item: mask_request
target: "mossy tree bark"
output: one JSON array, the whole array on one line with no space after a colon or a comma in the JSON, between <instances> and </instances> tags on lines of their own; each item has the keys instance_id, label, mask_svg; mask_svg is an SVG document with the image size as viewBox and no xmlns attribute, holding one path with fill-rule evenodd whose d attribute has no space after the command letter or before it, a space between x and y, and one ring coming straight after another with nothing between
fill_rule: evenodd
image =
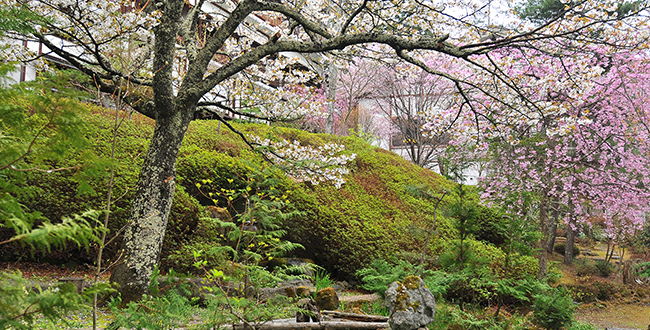
<instances>
[{"instance_id":1,"label":"mossy tree bark","mask_svg":"<svg viewBox=\"0 0 650 330\"><path fill-rule=\"evenodd\" d=\"M132 206L130 222L124 233L123 248L123 261L118 264L112 273L111 281L118 284L124 302L140 299L147 289L154 267L158 264L163 240L174 195L175 181L175 162L184 135L189 123L187 119L182 117L183 112L178 112L176 116L168 118L161 118L157 120L152 140L139 176L138 186Z\"/></svg>"},{"instance_id":2,"label":"mossy tree bark","mask_svg":"<svg viewBox=\"0 0 650 330\"><path fill-rule=\"evenodd\" d=\"M182 17L183 1L164 1L160 3L164 11L160 24L154 30L155 38L153 68L155 73L153 79L153 116L156 122L153 136L140 172L137 188L132 205L130 221L124 233L122 259L112 272L111 281L118 284L123 303L140 299L147 291L153 270L159 261L162 244L174 195L175 183L175 164L179 149L196 107L196 103L182 102L174 96L172 63L174 59L175 43Z\"/></svg>"}]
</instances>

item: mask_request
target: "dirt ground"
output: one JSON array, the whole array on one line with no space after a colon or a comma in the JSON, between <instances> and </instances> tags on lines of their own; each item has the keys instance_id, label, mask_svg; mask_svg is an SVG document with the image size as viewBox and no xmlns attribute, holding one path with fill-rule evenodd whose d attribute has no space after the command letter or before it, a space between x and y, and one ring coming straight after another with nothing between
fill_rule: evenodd
<instances>
[{"instance_id":1,"label":"dirt ground","mask_svg":"<svg viewBox=\"0 0 650 330\"><path fill-rule=\"evenodd\" d=\"M575 315L576 319L582 322L590 323L600 329L613 328L621 328L650 330L650 299L645 299L640 301L626 297L621 297L617 300L599 301L591 303L585 303L577 306ZM562 256L554 253L549 260L556 262L558 268L562 273L561 284L572 284L584 282L585 279L576 276L575 267L567 267L562 264ZM580 244L579 247L584 251L589 251L595 255L589 256L582 255L577 258L604 259L607 248L604 244L597 244L588 246ZM615 283L622 283L621 274L616 272L606 279L598 277L598 281L605 281ZM631 254L627 252L623 254L623 260L630 258Z\"/></svg>"},{"instance_id":2,"label":"dirt ground","mask_svg":"<svg viewBox=\"0 0 650 330\"><path fill-rule=\"evenodd\" d=\"M601 329L610 328L618 328L649 329L650 325L650 304L646 303L642 304L606 303L600 307L596 305L578 308L575 315L577 320L591 324Z\"/></svg>"}]
</instances>

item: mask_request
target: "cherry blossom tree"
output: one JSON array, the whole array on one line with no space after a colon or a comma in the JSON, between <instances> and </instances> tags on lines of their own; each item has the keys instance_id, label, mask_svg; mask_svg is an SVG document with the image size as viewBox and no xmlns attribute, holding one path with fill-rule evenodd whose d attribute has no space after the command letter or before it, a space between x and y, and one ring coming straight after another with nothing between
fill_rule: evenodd
<instances>
[{"instance_id":1,"label":"cherry blossom tree","mask_svg":"<svg viewBox=\"0 0 650 330\"><path fill-rule=\"evenodd\" d=\"M382 63L358 58L347 62L347 66L336 69L336 83L331 82L333 78L331 74L327 77L328 83L319 88L309 101L321 104L327 104L327 112L319 116L313 114L303 121L303 127L314 132L324 132L339 135L347 135L349 131L358 129L371 134L375 133L380 134L380 123L373 122L375 111L362 113L360 107L362 101L373 97L372 94L380 80L377 78L382 70Z\"/></svg>"},{"instance_id":2,"label":"cherry blossom tree","mask_svg":"<svg viewBox=\"0 0 650 330\"><path fill-rule=\"evenodd\" d=\"M530 98L527 94L533 86L522 86L518 80L523 76L514 76L502 69L509 61L508 57L495 57L492 52L505 48L539 52L558 56L577 56L590 44L599 44L609 52L647 46L648 28L638 28L646 23L646 3L622 15L613 15L611 1L593 0L567 4L560 16L534 28L513 20L512 30L501 37L481 41L480 37L491 30L485 23L485 7L463 1L432 2L415 0L389 1L357 1L171 0L124 1L120 0L81 1L63 0L2 0L5 6L22 6L50 19L47 23L33 22L39 27L30 36L17 36L5 58L24 61L36 61L42 67L46 66L42 54L19 50L25 39L41 42L44 50L64 59L72 66L90 76L100 90L120 97L136 111L155 120L155 129L141 171L132 207L131 219L124 233L124 260L112 271L112 280L119 284L123 302L139 299L146 290L152 271L158 260L175 186L175 161L186 130L198 110L227 107L231 104L250 104L246 97L268 89L262 85L276 85L275 93L291 93L290 85L307 83L314 77L299 60L299 54L312 54L301 58L315 59L323 67L336 62L340 54L349 53L370 56L391 54L452 82L456 92L463 101L457 110L473 113L475 117L491 120L491 104L477 103L479 93L514 116L526 117L523 113L562 111L562 106L543 108L538 102L550 102ZM422 59L428 53L437 54L471 69L471 75L428 66ZM543 90L565 72L561 66L540 80L535 88ZM270 113L287 108L283 101L265 105ZM297 102L289 105L301 115L312 110L309 104L303 107ZM575 77L581 84L591 77L580 72ZM264 120L256 106L250 115ZM380 45L373 49L362 47L369 44ZM297 100L287 96L279 100Z\"/></svg>"},{"instance_id":3,"label":"cherry blossom tree","mask_svg":"<svg viewBox=\"0 0 650 330\"><path fill-rule=\"evenodd\" d=\"M402 64L395 67L384 69L379 79L380 83L376 87L374 91L375 104L389 121L394 129L391 144L404 148L411 162L421 167L430 168L434 165L442 166L440 161L441 151L445 149L453 123L430 125L424 125L432 122L431 117L440 116L441 113L448 113L449 109L456 109L458 100L455 96L453 83L439 76L431 75L422 69L408 65ZM431 67L441 67L445 63L429 61L425 64ZM440 167L440 173L445 173L444 169Z\"/></svg>"},{"instance_id":4,"label":"cherry blossom tree","mask_svg":"<svg viewBox=\"0 0 650 330\"><path fill-rule=\"evenodd\" d=\"M564 215L568 233L565 257L565 263L572 262L573 236L576 226L596 216L604 218L610 239L619 242L643 226L650 196L647 186L650 181L650 161L648 157L647 130L644 122L650 109L647 104L648 73L647 64L650 59L644 52L610 54L594 48L591 53L591 66L582 68L582 72L593 70L599 73L591 79L590 87L577 89L569 77L557 80L535 96L550 106L564 107L564 111L547 113L532 125L521 122L508 126L502 125L495 142L491 147L492 174L484 181L485 197L494 201L509 200L510 211L524 216L534 209L538 217L540 229L545 236L540 243L540 277L545 276L546 264L547 240L553 235L551 214ZM547 59L531 68L520 63L512 66L529 73L533 85L559 63L573 72L581 71L572 68L576 63L570 59L561 61L539 54Z\"/></svg>"}]
</instances>

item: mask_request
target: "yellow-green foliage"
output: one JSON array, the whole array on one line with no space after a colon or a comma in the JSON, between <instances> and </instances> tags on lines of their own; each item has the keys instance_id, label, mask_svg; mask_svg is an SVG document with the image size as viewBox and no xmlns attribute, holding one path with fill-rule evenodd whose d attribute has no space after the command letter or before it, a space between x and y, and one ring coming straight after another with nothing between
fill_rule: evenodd
<instances>
[{"instance_id":1,"label":"yellow-green foliage","mask_svg":"<svg viewBox=\"0 0 650 330\"><path fill-rule=\"evenodd\" d=\"M236 129L246 134L300 141L304 145L318 146L326 142L335 142L343 144L358 156L350 165L351 172L342 188L337 190L332 184L313 185L306 183L297 183L283 176L278 188L287 193L289 206L303 213L286 221L288 239L306 246L301 256L310 258L337 276L352 277L357 269L365 267L375 258L388 259L400 252L420 253L433 217L433 203L411 196L404 188L409 185L422 185L434 191L452 186L437 174L413 165L395 154L369 145L355 137L339 137L265 125L232 123ZM214 242L215 233L200 223L203 209L215 202L212 197L202 195L196 184L210 179L211 189L241 189L250 167L263 162L261 155L250 150L238 135L216 121L195 121L190 125L177 161L177 191L170 218L163 259L171 251L176 251L189 242ZM53 175L34 173L23 183L33 188L34 193L22 196L21 201L31 209L42 211L49 219L59 219L62 215L78 212L90 208L101 208L107 191L108 177L105 173L89 181L89 189L79 193L79 180L68 172L60 172ZM115 166L116 182L113 195L121 197L114 204L110 228L114 233L125 223L137 181L139 169L153 130L153 121L134 113L122 122L118 131ZM88 121L86 134L98 156L106 163L100 172L107 170L113 133L114 111L87 105L87 112L82 116ZM456 235L449 221L438 211L437 234L433 236L428 253L441 250L445 240ZM113 257L119 245L115 242L107 248L109 258ZM74 163L76 158L72 157L67 161Z\"/></svg>"},{"instance_id":2,"label":"yellow-green foliage","mask_svg":"<svg viewBox=\"0 0 650 330\"><path fill-rule=\"evenodd\" d=\"M504 251L491 244L474 240L468 240L474 260L479 264L485 265L491 270L493 274L501 278L505 278L522 279L528 277L535 277L538 272L538 263L537 259L531 256L524 256L517 254L507 256ZM506 263L506 258L509 261Z\"/></svg>"},{"instance_id":3,"label":"yellow-green foliage","mask_svg":"<svg viewBox=\"0 0 650 330\"><path fill-rule=\"evenodd\" d=\"M340 190L330 185L318 185L297 192L292 196L307 214L307 217L290 223L292 237L303 244L308 252L312 253L311 257L337 275L350 276L357 270L366 266L375 258L387 259L402 251L420 251L425 237L421 231L411 230L415 227L428 228L433 216L433 204L414 198L405 192L405 187L410 184L425 184L435 189L445 184L441 178L432 172L423 170L413 165L392 153L354 141L344 140L358 155L347 182ZM439 232L446 233L451 231L449 223L439 218Z\"/></svg>"}]
</instances>

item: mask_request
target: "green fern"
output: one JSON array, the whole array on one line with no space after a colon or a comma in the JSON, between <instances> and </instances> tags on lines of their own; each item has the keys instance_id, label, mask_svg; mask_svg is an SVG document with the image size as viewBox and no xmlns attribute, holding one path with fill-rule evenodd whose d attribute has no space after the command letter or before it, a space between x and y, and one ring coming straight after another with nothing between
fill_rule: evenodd
<instances>
[{"instance_id":1,"label":"green fern","mask_svg":"<svg viewBox=\"0 0 650 330\"><path fill-rule=\"evenodd\" d=\"M89 210L79 215L73 215L74 218L64 217L61 223L53 224L47 221L36 228L27 231L28 225L21 219L14 217L6 220L13 223L12 228L19 228L23 233L17 235L6 241L0 243L1 244L8 243L16 241L20 243L29 245L33 249L43 250L49 252L52 247L65 247L68 242L72 242L80 247L88 248L91 243L100 243L98 236L101 232L105 230L100 224L98 218L103 212L93 210Z\"/></svg>"}]
</instances>

